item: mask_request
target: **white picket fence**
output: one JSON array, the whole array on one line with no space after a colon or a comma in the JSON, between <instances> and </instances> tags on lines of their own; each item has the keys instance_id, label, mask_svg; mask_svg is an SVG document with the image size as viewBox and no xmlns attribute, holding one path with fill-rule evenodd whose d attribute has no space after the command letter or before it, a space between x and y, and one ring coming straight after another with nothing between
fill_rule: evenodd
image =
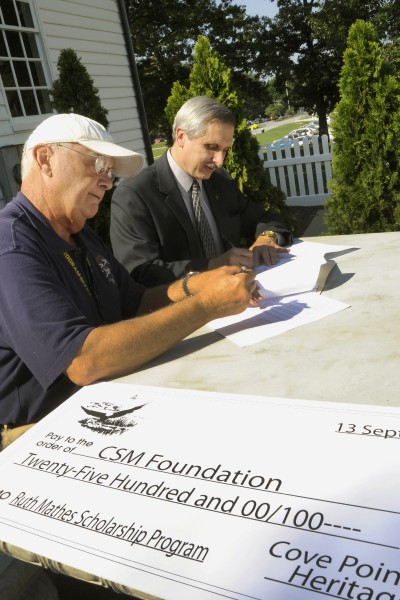
<instances>
[{"instance_id":1,"label":"white picket fence","mask_svg":"<svg viewBox=\"0 0 400 600\"><path fill-rule=\"evenodd\" d=\"M309 138L286 139L283 147L271 148L271 144L267 144L260 152L264 167L269 173L271 183L281 189L286 194L286 202L288 206L312 206L323 205L329 196L328 183L332 176L331 165L332 156L330 152L328 136L323 134L320 139L316 136Z\"/></svg>"}]
</instances>

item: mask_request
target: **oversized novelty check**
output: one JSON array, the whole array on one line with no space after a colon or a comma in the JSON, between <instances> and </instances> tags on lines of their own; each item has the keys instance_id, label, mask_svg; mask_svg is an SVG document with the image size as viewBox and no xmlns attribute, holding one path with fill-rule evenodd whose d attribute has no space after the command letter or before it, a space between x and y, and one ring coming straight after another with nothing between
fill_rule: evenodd
<instances>
[{"instance_id":1,"label":"oversized novelty check","mask_svg":"<svg viewBox=\"0 0 400 600\"><path fill-rule=\"evenodd\" d=\"M84 388L0 454L0 540L128 587L144 597L177 600L245 599L266 600L301 600L333 598L363 600L400 599L400 409L227 394L105 383Z\"/></svg>"}]
</instances>

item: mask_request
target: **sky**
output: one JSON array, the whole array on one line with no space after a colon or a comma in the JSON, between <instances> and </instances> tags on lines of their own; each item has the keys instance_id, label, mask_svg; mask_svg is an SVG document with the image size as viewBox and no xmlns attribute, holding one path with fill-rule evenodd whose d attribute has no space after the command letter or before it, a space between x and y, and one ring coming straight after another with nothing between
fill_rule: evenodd
<instances>
[{"instance_id":1,"label":"sky","mask_svg":"<svg viewBox=\"0 0 400 600\"><path fill-rule=\"evenodd\" d=\"M249 15L254 15L272 17L276 15L278 11L277 7L277 3L270 0L235 0L235 4L242 5L246 6L246 10Z\"/></svg>"}]
</instances>

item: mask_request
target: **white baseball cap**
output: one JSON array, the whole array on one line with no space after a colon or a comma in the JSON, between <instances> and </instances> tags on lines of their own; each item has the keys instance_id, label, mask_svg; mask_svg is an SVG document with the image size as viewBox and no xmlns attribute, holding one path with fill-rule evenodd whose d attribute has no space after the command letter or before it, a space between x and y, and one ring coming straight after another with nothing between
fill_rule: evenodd
<instances>
[{"instance_id":1,"label":"white baseball cap","mask_svg":"<svg viewBox=\"0 0 400 600\"><path fill-rule=\"evenodd\" d=\"M144 165L144 156L114 143L112 136L100 123L78 114L72 113L56 114L46 119L36 127L29 137L25 145L26 152L38 144L63 143L78 143L99 154L113 158L113 165L112 170L116 177L125 177L137 175L142 169Z\"/></svg>"}]
</instances>

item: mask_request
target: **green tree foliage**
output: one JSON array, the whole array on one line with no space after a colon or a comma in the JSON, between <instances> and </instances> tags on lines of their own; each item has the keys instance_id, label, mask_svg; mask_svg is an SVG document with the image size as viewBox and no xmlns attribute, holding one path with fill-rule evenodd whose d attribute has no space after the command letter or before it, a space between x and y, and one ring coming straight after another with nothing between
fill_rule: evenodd
<instances>
[{"instance_id":1,"label":"green tree foliage","mask_svg":"<svg viewBox=\"0 0 400 600\"><path fill-rule=\"evenodd\" d=\"M174 120L176 114L184 102L194 95L190 91L188 87L182 84L178 81L173 83L170 97L168 98L167 103L165 109L165 114L169 127L168 134L168 138L171 144L173 141L172 137L173 135L172 127Z\"/></svg>"},{"instance_id":2,"label":"green tree foliage","mask_svg":"<svg viewBox=\"0 0 400 600\"><path fill-rule=\"evenodd\" d=\"M276 82L275 78L271 78L267 84L269 93L270 103L266 107L264 112L266 116L270 119L275 120L288 114L291 112L291 109L289 101L289 92L287 87L283 96L276 86Z\"/></svg>"},{"instance_id":3,"label":"green tree foliage","mask_svg":"<svg viewBox=\"0 0 400 600\"><path fill-rule=\"evenodd\" d=\"M387 70L400 80L400 37L388 43L383 47L383 59Z\"/></svg>"},{"instance_id":4,"label":"green tree foliage","mask_svg":"<svg viewBox=\"0 0 400 600\"><path fill-rule=\"evenodd\" d=\"M107 128L109 124L107 118L108 110L103 107L100 100L98 88L94 87L94 82L74 50L70 48L60 50L57 66L59 76L53 83L50 92L52 106L60 113L74 112L91 118L99 122Z\"/></svg>"},{"instance_id":5,"label":"green tree foliage","mask_svg":"<svg viewBox=\"0 0 400 600\"><path fill-rule=\"evenodd\" d=\"M260 18L247 15L244 7L234 4L232 0L149 0L125 0L135 53L149 129L151 137L156 137L160 133L165 133L168 125L164 116L164 108L175 81L187 82L193 61L193 49L199 35L207 36L214 48L232 70L232 75L236 88L241 90L245 100L244 109L248 118L262 113L268 101L265 82L260 79L254 69L254 59L257 54L257 40L261 33Z\"/></svg>"},{"instance_id":6,"label":"green tree foliage","mask_svg":"<svg viewBox=\"0 0 400 600\"><path fill-rule=\"evenodd\" d=\"M398 144L400 129L400 86L398 81L388 70L373 26L359 19L350 29L340 81L341 98L334 113L333 128L334 133L332 195L326 204L329 232L333 234L391 231L400 229L400 152Z\"/></svg>"},{"instance_id":7,"label":"green tree foliage","mask_svg":"<svg viewBox=\"0 0 400 600\"><path fill-rule=\"evenodd\" d=\"M53 108L59 113L75 112L99 122L107 128L109 124L107 117L108 110L102 106L98 91L86 68L73 49L67 48L60 51L57 65L59 76L53 83L50 93ZM95 217L90 220L90 224L106 244L110 247L109 231L110 213L112 190L107 190Z\"/></svg>"},{"instance_id":8,"label":"green tree foliage","mask_svg":"<svg viewBox=\"0 0 400 600\"><path fill-rule=\"evenodd\" d=\"M266 209L276 210L282 214L289 220L283 193L269 182L267 174L263 167L259 154L259 144L247 127L246 121L243 117L243 103L232 86L231 70L220 59L217 52L211 49L208 39L204 36L199 36L194 51L194 64L189 76L189 86L187 87L180 83L175 83L165 111L171 126L175 114L180 107L188 98L200 95L206 95L214 98L232 110L236 118L237 125L233 144L227 155L224 166L243 192L259 203L264 205Z\"/></svg>"},{"instance_id":9,"label":"green tree foliage","mask_svg":"<svg viewBox=\"0 0 400 600\"><path fill-rule=\"evenodd\" d=\"M259 54L259 61L264 61L266 71L275 73L277 87L283 95L289 85L290 97L290 105L296 109L303 108L309 112L318 114L321 133L328 133L326 117L333 109L339 99L338 85L347 35L350 27L357 19L370 21L378 17L384 6L394 0L278 0L279 10L270 27L266 26L262 42L263 48Z\"/></svg>"},{"instance_id":10,"label":"green tree foliage","mask_svg":"<svg viewBox=\"0 0 400 600\"><path fill-rule=\"evenodd\" d=\"M380 37L385 39L394 40L399 37L400 27L400 0L396 0L384 1L380 0L379 3L382 7L376 19L376 24Z\"/></svg>"},{"instance_id":11,"label":"green tree foliage","mask_svg":"<svg viewBox=\"0 0 400 600\"><path fill-rule=\"evenodd\" d=\"M167 127L162 113L174 81L184 81L188 79L192 63L193 47L199 35L206 36L221 58L232 71L232 81L244 100L243 110L247 118L263 115L265 108L273 103L266 80L274 75L281 98L285 99L288 90L291 109L303 109L319 115L321 133L327 132L326 115L331 112L339 99L338 84L348 32L351 25L359 18L377 26L380 38L398 36L400 28L400 0L276 0L279 11L274 19L247 15L245 8L234 0L145 0L125 0L127 9L150 132L154 137Z\"/></svg>"}]
</instances>

